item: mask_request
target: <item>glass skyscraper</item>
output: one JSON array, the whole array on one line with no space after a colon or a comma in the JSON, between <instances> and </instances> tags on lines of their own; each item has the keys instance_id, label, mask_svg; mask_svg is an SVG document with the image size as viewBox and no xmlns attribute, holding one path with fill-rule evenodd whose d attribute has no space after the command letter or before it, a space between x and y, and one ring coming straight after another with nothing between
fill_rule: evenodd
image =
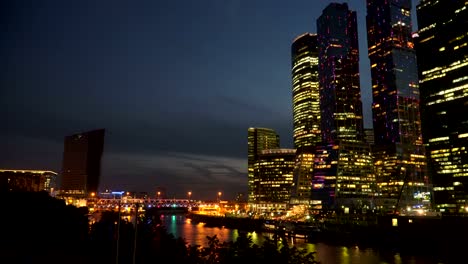
<instances>
[{"instance_id":1,"label":"glass skyscraper","mask_svg":"<svg viewBox=\"0 0 468 264\"><path fill-rule=\"evenodd\" d=\"M381 197L381 205L390 208L398 207L407 210L429 206L430 195L429 180L426 174L426 167L425 152L422 140L420 114L420 107L416 55L411 31L412 27L411 18L411 0L367 0L367 17L368 51L371 67L373 104L372 102L374 135L375 137L374 154L376 169L376 177Z\"/></svg>"},{"instance_id":2,"label":"glass skyscraper","mask_svg":"<svg viewBox=\"0 0 468 264\"><path fill-rule=\"evenodd\" d=\"M317 21L319 60L319 81L322 134L323 142L317 145L314 159L312 185L312 203L314 208L319 209L339 211L345 208L356 210L372 207L372 200L375 194L374 189L375 178L369 144L364 142L362 105L360 93L359 59L356 12L349 10L346 3L341 4L333 3L326 7Z\"/></svg>"},{"instance_id":3,"label":"glass skyscraper","mask_svg":"<svg viewBox=\"0 0 468 264\"><path fill-rule=\"evenodd\" d=\"M292 66L293 106L294 134L294 148L300 148L306 146L313 146L321 140L320 100L318 78L318 59L317 34L306 33L297 37L294 41L291 47Z\"/></svg>"},{"instance_id":4,"label":"glass skyscraper","mask_svg":"<svg viewBox=\"0 0 468 264\"><path fill-rule=\"evenodd\" d=\"M419 81L421 95L423 136L427 152L429 174L432 176L434 199L437 211L446 212L468 212L468 2L464 0L439 1L431 0L422 0L417 7L417 13L419 29L416 47L418 57Z\"/></svg>"},{"instance_id":5,"label":"glass skyscraper","mask_svg":"<svg viewBox=\"0 0 468 264\"><path fill-rule=\"evenodd\" d=\"M260 128L252 127L248 129L248 202L250 203L255 201L254 198L255 187L254 182L254 166L262 150L271 149L276 149L280 147L279 137L276 132L272 129L266 128Z\"/></svg>"},{"instance_id":6,"label":"glass skyscraper","mask_svg":"<svg viewBox=\"0 0 468 264\"><path fill-rule=\"evenodd\" d=\"M294 145L297 150L296 155L296 162L294 172L294 182L291 191L291 204L308 204L310 200L311 183L313 168L313 159L316 144L321 141L321 125L320 98L318 78L318 51L317 34L305 33L296 37L291 46L291 62L292 84L293 111Z\"/></svg>"},{"instance_id":7,"label":"glass skyscraper","mask_svg":"<svg viewBox=\"0 0 468 264\"><path fill-rule=\"evenodd\" d=\"M319 67L320 107L321 111L322 135L324 143L329 143L339 140L361 140L363 137L363 120L361 96L360 92L359 61L358 41L356 12L349 10L346 3L341 4L333 3L325 7L322 14L317 21L319 60Z\"/></svg>"}]
</instances>

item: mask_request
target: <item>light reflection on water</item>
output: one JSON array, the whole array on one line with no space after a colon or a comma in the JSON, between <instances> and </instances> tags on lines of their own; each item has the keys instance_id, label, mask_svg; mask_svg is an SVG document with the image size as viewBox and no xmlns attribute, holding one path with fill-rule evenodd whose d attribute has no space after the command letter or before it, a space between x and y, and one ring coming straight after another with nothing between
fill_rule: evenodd
<instances>
[{"instance_id":1,"label":"light reflection on water","mask_svg":"<svg viewBox=\"0 0 468 264\"><path fill-rule=\"evenodd\" d=\"M288 241L290 245L294 245L299 248L305 248L309 252L316 252L316 259L322 264L396 264L409 263L413 264L428 263L441 263L430 257L401 256L397 253L391 252L382 252L372 249L361 249L356 246L352 247L348 247L332 245L321 243L311 244L302 239L295 238ZM235 241L239 235L238 230L233 230L225 228L211 227L207 227L202 223L195 224L191 223L190 219L186 219L184 215L162 215L161 219L168 232L173 234L176 238L180 237L184 238L187 243L191 245L199 245L205 247L207 246L207 236L212 236L216 235L220 242ZM250 232L252 240L255 244L262 245L268 236L271 240L273 234Z\"/></svg>"}]
</instances>

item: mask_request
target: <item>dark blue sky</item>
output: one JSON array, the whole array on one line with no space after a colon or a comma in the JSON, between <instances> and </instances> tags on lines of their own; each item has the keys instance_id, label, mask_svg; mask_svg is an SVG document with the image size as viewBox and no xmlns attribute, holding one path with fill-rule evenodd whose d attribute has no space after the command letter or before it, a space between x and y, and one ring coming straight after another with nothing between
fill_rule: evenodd
<instances>
[{"instance_id":1,"label":"dark blue sky","mask_svg":"<svg viewBox=\"0 0 468 264\"><path fill-rule=\"evenodd\" d=\"M153 192L157 186L164 186L173 195L182 196L191 189L194 198L215 199L218 191L225 193L227 198L234 198L235 192L246 191L247 149L247 127L252 126L271 127L280 134L282 147L292 147L292 104L290 66L290 44L296 36L305 32L315 32L315 21L327 5L335 1L301 0L198 0L97 1L93 0L67 1L11 1L0 3L2 26L0 46L1 63L0 104L3 120L0 132L0 167L8 168L50 169L60 173L64 136L97 128L107 128L102 170L102 187ZM371 127L369 62L367 58L365 30L365 0L348 1L350 9L358 11L361 60L361 85L366 127Z\"/></svg>"}]
</instances>

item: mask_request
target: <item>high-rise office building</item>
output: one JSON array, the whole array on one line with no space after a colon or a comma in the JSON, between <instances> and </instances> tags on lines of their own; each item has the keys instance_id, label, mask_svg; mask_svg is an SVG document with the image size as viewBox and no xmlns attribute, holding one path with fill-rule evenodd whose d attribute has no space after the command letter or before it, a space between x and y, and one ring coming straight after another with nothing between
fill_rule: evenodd
<instances>
[{"instance_id":1,"label":"high-rise office building","mask_svg":"<svg viewBox=\"0 0 468 264\"><path fill-rule=\"evenodd\" d=\"M320 99L318 79L318 59L317 36L316 34L305 33L297 37L293 42L291 47L292 65L293 120L294 124L294 146L296 149L306 146L312 146L321 141Z\"/></svg>"},{"instance_id":2,"label":"high-rise office building","mask_svg":"<svg viewBox=\"0 0 468 264\"><path fill-rule=\"evenodd\" d=\"M371 208L374 194L373 185L375 180L369 144L364 143L362 103L360 92L358 39L356 13L349 10L346 3L341 4L333 3L326 7L317 21L319 60L319 78L322 133L323 142L317 145L314 161L312 184L312 204L316 209L340 210L344 207L358 209Z\"/></svg>"},{"instance_id":3,"label":"high-rise office building","mask_svg":"<svg viewBox=\"0 0 468 264\"><path fill-rule=\"evenodd\" d=\"M313 168L313 159L316 144L321 141L321 125L320 98L318 78L318 51L317 34L306 33L297 37L293 42L291 48L291 60L293 111L294 145L297 150L296 155L296 163L294 171L294 181L291 192L291 204L307 204L310 200L311 183Z\"/></svg>"},{"instance_id":4,"label":"high-rise office building","mask_svg":"<svg viewBox=\"0 0 468 264\"><path fill-rule=\"evenodd\" d=\"M356 12L349 10L346 3L341 4L333 3L325 7L322 14L317 21L319 60L319 70L320 104L323 142L328 143L338 140L362 140L363 136L363 120L361 96L360 90L359 61L358 40Z\"/></svg>"},{"instance_id":5,"label":"high-rise office building","mask_svg":"<svg viewBox=\"0 0 468 264\"><path fill-rule=\"evenodd\" d=\"M284 212L287 208L290 200L291 188L293 181L293 173L295 162L295 149L266 149L261 152L254 165L254 185L256 186L254 189L254 202L252 205L254 211L261 212Z\"/></svg>"},{"instance_id":6,"label":"high-rise office building","mask_svg":"<svg viewBox=\"0 0 468 264\"><path fill-rule=\"evenodd\" d=\"M428 162L428 170L432 178L435 207L440 212L468 212L468 139L468 2L464 0L437 1L433 0L422 0L417 7L417 12L419 31L416 40L416 49L418 57L419 82L421 97L422 129Z\"/></svg>"},{"instance_id":7,"label":"high-rise office building","mask_svg":"<svg viewBox=\"0 0 468 264\"><path fill-rule=\"evenodd\" d=\"M255 189L254 180L254 165L258 158L262 150L271 149L276 149L280 147L279 137L276 132L272 129L266 128L260 128L252 127L248 129L248 203L254 202L254 187Z\"/></svg>"},{"instance_id":8,"label":"high-rise office building","mask_svg":"<svg viewBox=\"0 0 468 264\"><path fill-rule=\"evenodd\" d=\"M97 193L99 184L101 169L101 159L103 151L105 130L101 129L97 130L81 133L65 137L64 144L63 164L62 173L61 194L79 197L85 197L92 193Z\"/></svg>"},{"instance_id":9,"label":"high-rise office building","mask_svg":"<svg viewBox=\"0 0 468 264\"><path fill-rule=\"evenodd\" d=\"M430 190L426 169L425 153L421 135L420 107L416 55L412 36L411 9L411 0L367 0L367 17L368 51L371 67L372 89L373 101L372 105L373 115L373 125L375 138L374 155L376 167L376 176L383 203L387 207L400 206L396 209L416 207L428 207Z\"/></svg>"}]
</instances>

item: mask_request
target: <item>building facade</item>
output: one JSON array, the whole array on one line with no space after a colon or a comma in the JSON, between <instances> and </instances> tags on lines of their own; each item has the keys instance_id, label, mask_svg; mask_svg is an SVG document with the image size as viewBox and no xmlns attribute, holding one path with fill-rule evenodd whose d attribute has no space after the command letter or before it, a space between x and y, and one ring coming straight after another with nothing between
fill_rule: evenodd
<instances>
[{"instance_id":1,"label":"building facade","mask_svg":"<svg viewBox=\"0 0 468 264\"><path fill-rule=\"evenodd\" d=\"M361 212L363 210L374 209L376 196L375 175L372 154L368 144L363 142L349 141L344 141L339 144L324 144L317 146L314 162L314 176L312 182L312 209L341 211L345 208Z\"/></svg>"},{"instance_id":2,"label":"building facade","mask_svg":"<svg viewBox=\"0 0 468 264\"><path fill-rule=\"evenodd\" d=\"M45 191L49 193L50 195L54 195L56 189L56 185L57 173L51 171L29 170L0 170L0 192L8 192L23 191L34 192Z\"/></svg>"},{"instance_id":3,"label":"building facade","mask_svg":"<svg viewBox=\"0 0 468 264\"><path fill-rule=\"evenodd\" d=\"M375 138L374 153L378 186L382 201L382 206L389 207L401 207L393 209L401 210L429 207L430 188L429 179L426 173L426 162L421 130L419 92L416 55L412 36L411 7L411 0L367 0L367 17L368 51L371 67L372 89L373 101L372 105L373 117L373 125ZM419 199L422 195L426 199Z\"/></svg>"},{"instance_id":4,"label":"building facade","mask_svg":"<svg viewBox=\"0 0 468 264\"><path fill-rule=\"evenodd\" d=\"M318 79L318 59L317 34L306 33L297 37L293 42L291 48L292 66L292 82L293 112L294 146L296 149L308 146L312 146L321 141L320 99Z\"/></svg>"},{"instance_id":5,"label":"building facade","mask_svg":"<svg viewBox=\"0 0 468 264\"><path fill-rule=\"evenodd\" d=\"M312 190L311 205L315 209L339 211L346 207L354 210L366 208L370 208L373 199L375 178L369 144L365 143L364 139L362 106L360 88L358 42L356 13L349 10L346 3L340 4L332 3L325 8L317 21L319 56L319 78L322 133L323 142L317 145L314 158L312 182L311 186Z\"/></svg>"},{"instance_id":6,"label":"building facade","mask_svg":"<svg viewBox=\"0 0 468 264\"><path fill-rule=\"evenodd\" d=\"M62 174L61 194L66 196L85 197L98 192L101 170L101 159L103 151L105 130L103 129L86 132L65 137L64 144L64 148Z\"/></svg>"},{"instance_id":7,"label":"building facade","mask_svg":"<svg viewBox=\"0 0 468 264\"><path fill-rule=\"evenodd\" d=\"M268 149L262 151L254 165L254 201L252 205L254 211L261 213L274 213L283 212L287 209L291 195L291 188L293 181L293 172L295 164L296 149Z\"/></svg>"},{"instance_id":8,"label":"building facade","mask_svg":"<svg viewBox=\"0 0 468 264\"><path fill-rule=\"evenodd\" d=\"M364 131L365 143L366 141L369 145L373 146L375 141L375 139L374 130L371 128L365 128Z\"/></svg>"},{"instance_id":9,"label":"building facade","mask_svg":"<svg viewBox=\"0 0 468 264\"><path fill-rule=\"evenodd\" d=\"M332 3L323 10L322 14L317 20L319 60L319 82L320 92L321 126L323 142L330 143L339 140L354 140L360 141L363 137L363 121L362 106L360 88L359 65L359 56L357 26L356 12L349 10L346 3L340 4Z\"/></svg>"},{"instance_id":10,"label":"building facade","mask_svg":"<svg viewBox=\"0 0 468 264\"><path fill-rule=\"evenodd\" d=\"M249 203L255 202L255 198L254 191L255 193L254 174L254 166L262 150L271 149L276 149L280 147L279 135L272 129L266 128L260 128L252 127L248 129L248 196L247 198Z\"/></svg>"},{"instance_id":11,"label":"building facade","mask_svg":"<svg viewBox=\"0 0 468 264\"><path fill-rule=\"evenodd\" d=\"M422 0L417 7L417 13L419 29L416 47L418 57L419 83L421 95L422 111L422 130L428 161L428 170L432 178L435 207L438 212L468 213L468 2L464 0L441 1L429 0Z\"/></svg>"},{"instance_id":12,"label":"building facade","mask_svg":"<svg viewBox=\"0 0 468 264\"><path fill-rule=\"evenodd\" d=\"M293 175L293 183L291 191L291 198L290 203L291 205L298 204L309 204L311 199L311 192L313 173L315 152L316 150L316 144L313 146L309 146L301 147L296 150L296 157L294 170Z\"/></svg>"}]
</instances>

